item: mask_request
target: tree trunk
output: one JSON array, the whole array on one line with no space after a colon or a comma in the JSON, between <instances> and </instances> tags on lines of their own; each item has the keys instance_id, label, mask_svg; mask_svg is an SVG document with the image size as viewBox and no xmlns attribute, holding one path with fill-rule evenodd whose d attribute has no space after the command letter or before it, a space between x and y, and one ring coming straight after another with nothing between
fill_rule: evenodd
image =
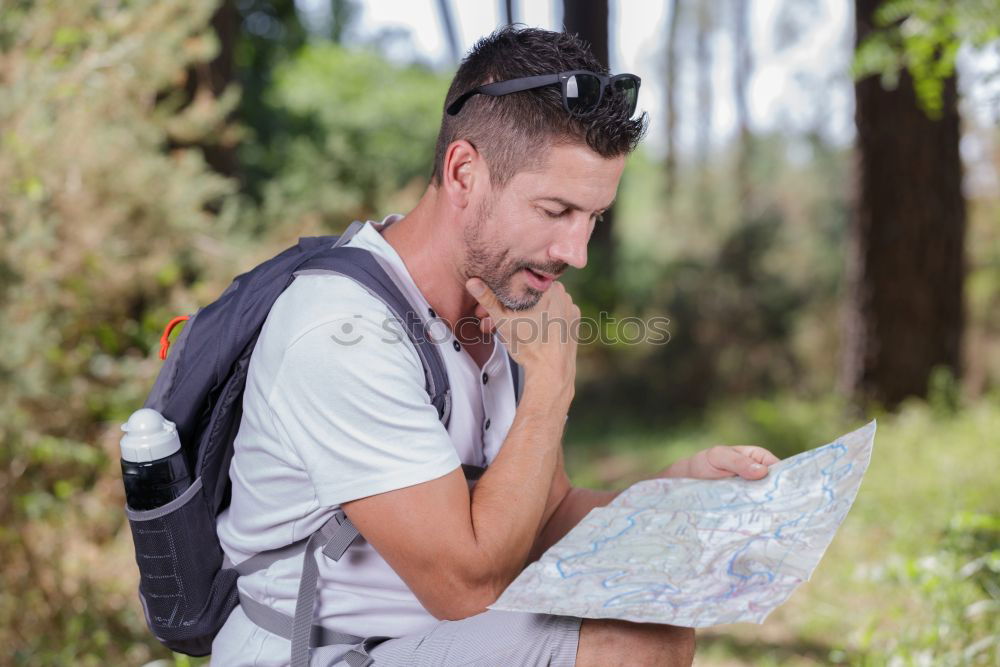
<instances>
[{"instance_id":1,"label":"tree trunk","mask_svg":"<svg viewBox=\"0 0 1000 667\"><path fill-rule=\"evenodd\" d=\"M697 144L696 149L698 173L697 198L698 215L701 224L710 226L714 219L714 194L711 187L710 175L711 134L713 117L712 58L710 41L712 29L709 0L698 0L697 5L696 56L698 121L696 138Z\"/></svg>"},{"instance_id":2,"label":"tree trunk","mask_svg":"<svg viewBox=\"0 0 1000 667\"><path fill-rule=\"evenodd\" d=\"M608 67L609 63L608 34L608 0L563 0L564 15L563 19L564 31L576 34L589 43L592 53L604 67Z\"/></svg>"},{"instance_id":3,"label":"tree trunk","mask_svg":"<svg viewBox=\"0 0 1000 667\"><path fill-rule=\"evenodd\" d=\"M679 51L676 46L680 7L680 0L670 0L669 13L666 41L665 90L666 122L665 191L667 206L672 205L677 186L677 172L676 139L677 117L676 103L677 83L677 57Z\"/></svg>"},{"instance_id":4,"label":"tree trunk","mask_svg":"<svg viewBox=\"0 0 1000 667\"><path fill-rule=\"evenodd\" d=\"M219 52L212 61L199 63L188 68L185 84L186 104L194 103L198 95L209 95L216 98L220 97L230 84L234 83L236 78L234 58L234 47L239 27L239 15L232 0L224 0L212 17L211 25L219 41ZM210 141L198 144L193 144L171 138L169 142L169 149L198 145L201 149L206 161L214 171L228 177L237 176L238 168L237 152L235 144Z\"/></svg>"},{"instance_id":5,"label":"tree trunk","mask_svg":"<svg viewBox=\"0 0 1000 667\"><path fill-rule=\"evenodd\" d=\"M616 246L613 234L614 208L605 211L602 221L596 224L588 247L589 276L585 288L588 293L582 297L600 309L612 310L617 300L615 273ZM593 54L603 67L609 68L608 0L563 0L564 15L563 19L564 31L576 34L589 44Z\"/></svg>"},{"instance_id":6,"label":"tree trunk","mask_svg":"<svg viewBox=\"0 0 1000 667\"><path fill-rule=\"evenodd\" d=\"M438 3L439 16L442 22L442 27L449 49L452 61L458 63L461 59L461 55L458 38L456 33L450 7L448 0L439 0Z\"/></svg>"},{"instance_id":7,"label":"tree trunk","mask_svg":"<svg viewBox=\"0 0 1000 667\"><path fill-rule=\"evenodd\" d=\"M506 25L511 25L514 23L514 19L513 0L504 0L503 6L504 8L504 21Z\"/></svg>"},{"instance_id":8,"label":"tree trunk","mask_svg":"<svg viewBox=\"0 0 1000 667\"><path fill-rule=\"evenodd\" d=\"M331 41L337 44L341 44L346 31L358 16L360 9L354 0L330 0L330 16L329 37Z\"/></svg>"},{"instance_id":9,"label":"tree trunk","mask_svg":"<svg viewBox=\"0 0 1000 667\"><path fill-rule=\"evenodd\" d=\"M848 294L842 379L845 387L859 404L873 400L891 408L908 396L925 396L931 371L940 365L959 375L964 314L962 291L965 268L964 249L966 210L962 190L962 168L959 151L960 125L956 79L952 77L945 82L941 118L933 121L918 106L911 77L904 71L895 90L883 90L877 77L866 78L855 83L857 135L855 201L849 241L847 276ZM873 30L873 16L878 0L856 0L856 44Z\"/></svg>"},{"instance_id":10,"label":"tree trunk","mask_svg":"<svg viewBox=\"0 0 1000 667\"><path fill-rule=\"evenodd\" d=\"M739 137L736 165L736 176L741 216L745 220L749 213L746 209L750 206L751 194L750 166L752 163L752 139L749 126L749 112L747 104L747 90L752 69L752 61L748 21L750 12L751 0L735 0L734 41L734 93Z\"/></svg>"}]
</instances>

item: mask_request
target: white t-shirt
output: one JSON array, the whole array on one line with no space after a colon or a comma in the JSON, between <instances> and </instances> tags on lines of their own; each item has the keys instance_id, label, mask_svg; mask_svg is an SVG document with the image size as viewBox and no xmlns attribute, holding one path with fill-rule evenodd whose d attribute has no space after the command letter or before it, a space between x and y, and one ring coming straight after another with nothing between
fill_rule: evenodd
<instances>
[{"instance_id":1,"label":"white t-shirt","mask_svg":"<svg viewBox=\"0 0 1000 667\"><path fill-rule=\"evenodd\" d=\"M218 517L218 532L225 554L236 564L257 553L290 544L317 531L341 503L432 480L449 473L463 463L483 466L495 458L515 416L515 401L506 349L497 338L490 359L481 369L442 323L432 331L445 364L452 393L451 417L446 431L427 393L424 372L412 343L400 331L388 307L351 279L327 273L298 276L273 305L251 357L244 399L244 410L230 471L233 489L231 506ZM399 636L428 629L437 622L372 546L360 538L336 563L317 552L319 578L315 624L361 636ZM213 664L285 664L288 660L289 643L257 628L237 609L213 643ZM246 595L293 616L301 563L301 555L272 564L267 570L240 578L239 587ZM430 306L415 285L400 257L378 231L401 217L394 214L380 223L368 222L347 244L374 252L391 272L407 298L430 320Z\"/></svg>"}]
</instances>

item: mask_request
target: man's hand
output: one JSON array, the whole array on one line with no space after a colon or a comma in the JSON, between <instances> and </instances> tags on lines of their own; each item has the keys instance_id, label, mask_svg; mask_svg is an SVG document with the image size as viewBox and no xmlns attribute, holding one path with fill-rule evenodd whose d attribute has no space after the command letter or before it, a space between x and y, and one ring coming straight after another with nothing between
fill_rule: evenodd
<instances>
[{"instance_id":1,"label":"man's hand","mask_svg":"<svg viewBox=\"0 0 1000 667\"><path fill-rule=\"evenodd\" d=\"M716 446L702 451L687 459L683 459L674 463L660 473L656 477L666 477L714 479L736 476L752 480L761 479L768 474L768 466L779 461L778 457L760 446L736 445L738 446Z\"/></svg>"},{"instance_id":2,"label":"man's hand","mask_svg":"<svg viewBox=\"0 0 1000 667\"><path fill-rule=\"evenodd\" d=\"M535 306L524 311L512 311L503 306L492 291L479 278L471 278L466 284L467 289L478 301L477 314L486 313L481 318L481 327L484 332L497 332L514 360L524 368L526 375L526 384L536 384L562 398L567 411L573 396L576 370L577 339L580 311L562 284L557 280L545 291Z\"/></svg>"}]
</instances>

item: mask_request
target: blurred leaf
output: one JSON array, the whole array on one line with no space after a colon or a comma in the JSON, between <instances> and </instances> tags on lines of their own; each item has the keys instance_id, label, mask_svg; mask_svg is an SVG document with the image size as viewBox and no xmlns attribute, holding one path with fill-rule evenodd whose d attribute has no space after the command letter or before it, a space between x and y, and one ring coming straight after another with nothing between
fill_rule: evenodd
<instances>
[{"instance_id":1,"label":"blurred leaf","mask_svg":"<svg viewBox=\"0 0 1000 667\"><path fill-rule=\"evenodd\" d=\"M908 70L913 79L918 101L930 118L939 118L941 113L944 81L955 74L956 58L962 44L981 51L996 44L1000 37L1000 0L948 0L886 0L875 12L876 30L859 45L854 56L853 70L856 80L874 74L880 75L883 87L894 88L903 69Z\"/></svg>"}]
</instances>

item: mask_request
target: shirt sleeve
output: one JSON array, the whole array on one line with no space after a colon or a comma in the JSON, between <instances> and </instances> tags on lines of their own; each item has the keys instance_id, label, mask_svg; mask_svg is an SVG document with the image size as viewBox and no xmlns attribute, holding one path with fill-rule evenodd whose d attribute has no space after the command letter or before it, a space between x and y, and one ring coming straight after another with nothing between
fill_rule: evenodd
<instances>
[{"instance_id":1,"label":"shirt sleeve","mask_svg":"<svg viewBox=\"0 0 1000 667\"><path fill-rule=\"evenodd\" d=\"M460 466L458 454L426 391L424 372L415 348L389 310L382 307L333 319L312 327L288 345L268 400L278 432L302 463L321 505L333 507L344 502L410 486L441 477Z\"/></svg>"}]
</instances>

